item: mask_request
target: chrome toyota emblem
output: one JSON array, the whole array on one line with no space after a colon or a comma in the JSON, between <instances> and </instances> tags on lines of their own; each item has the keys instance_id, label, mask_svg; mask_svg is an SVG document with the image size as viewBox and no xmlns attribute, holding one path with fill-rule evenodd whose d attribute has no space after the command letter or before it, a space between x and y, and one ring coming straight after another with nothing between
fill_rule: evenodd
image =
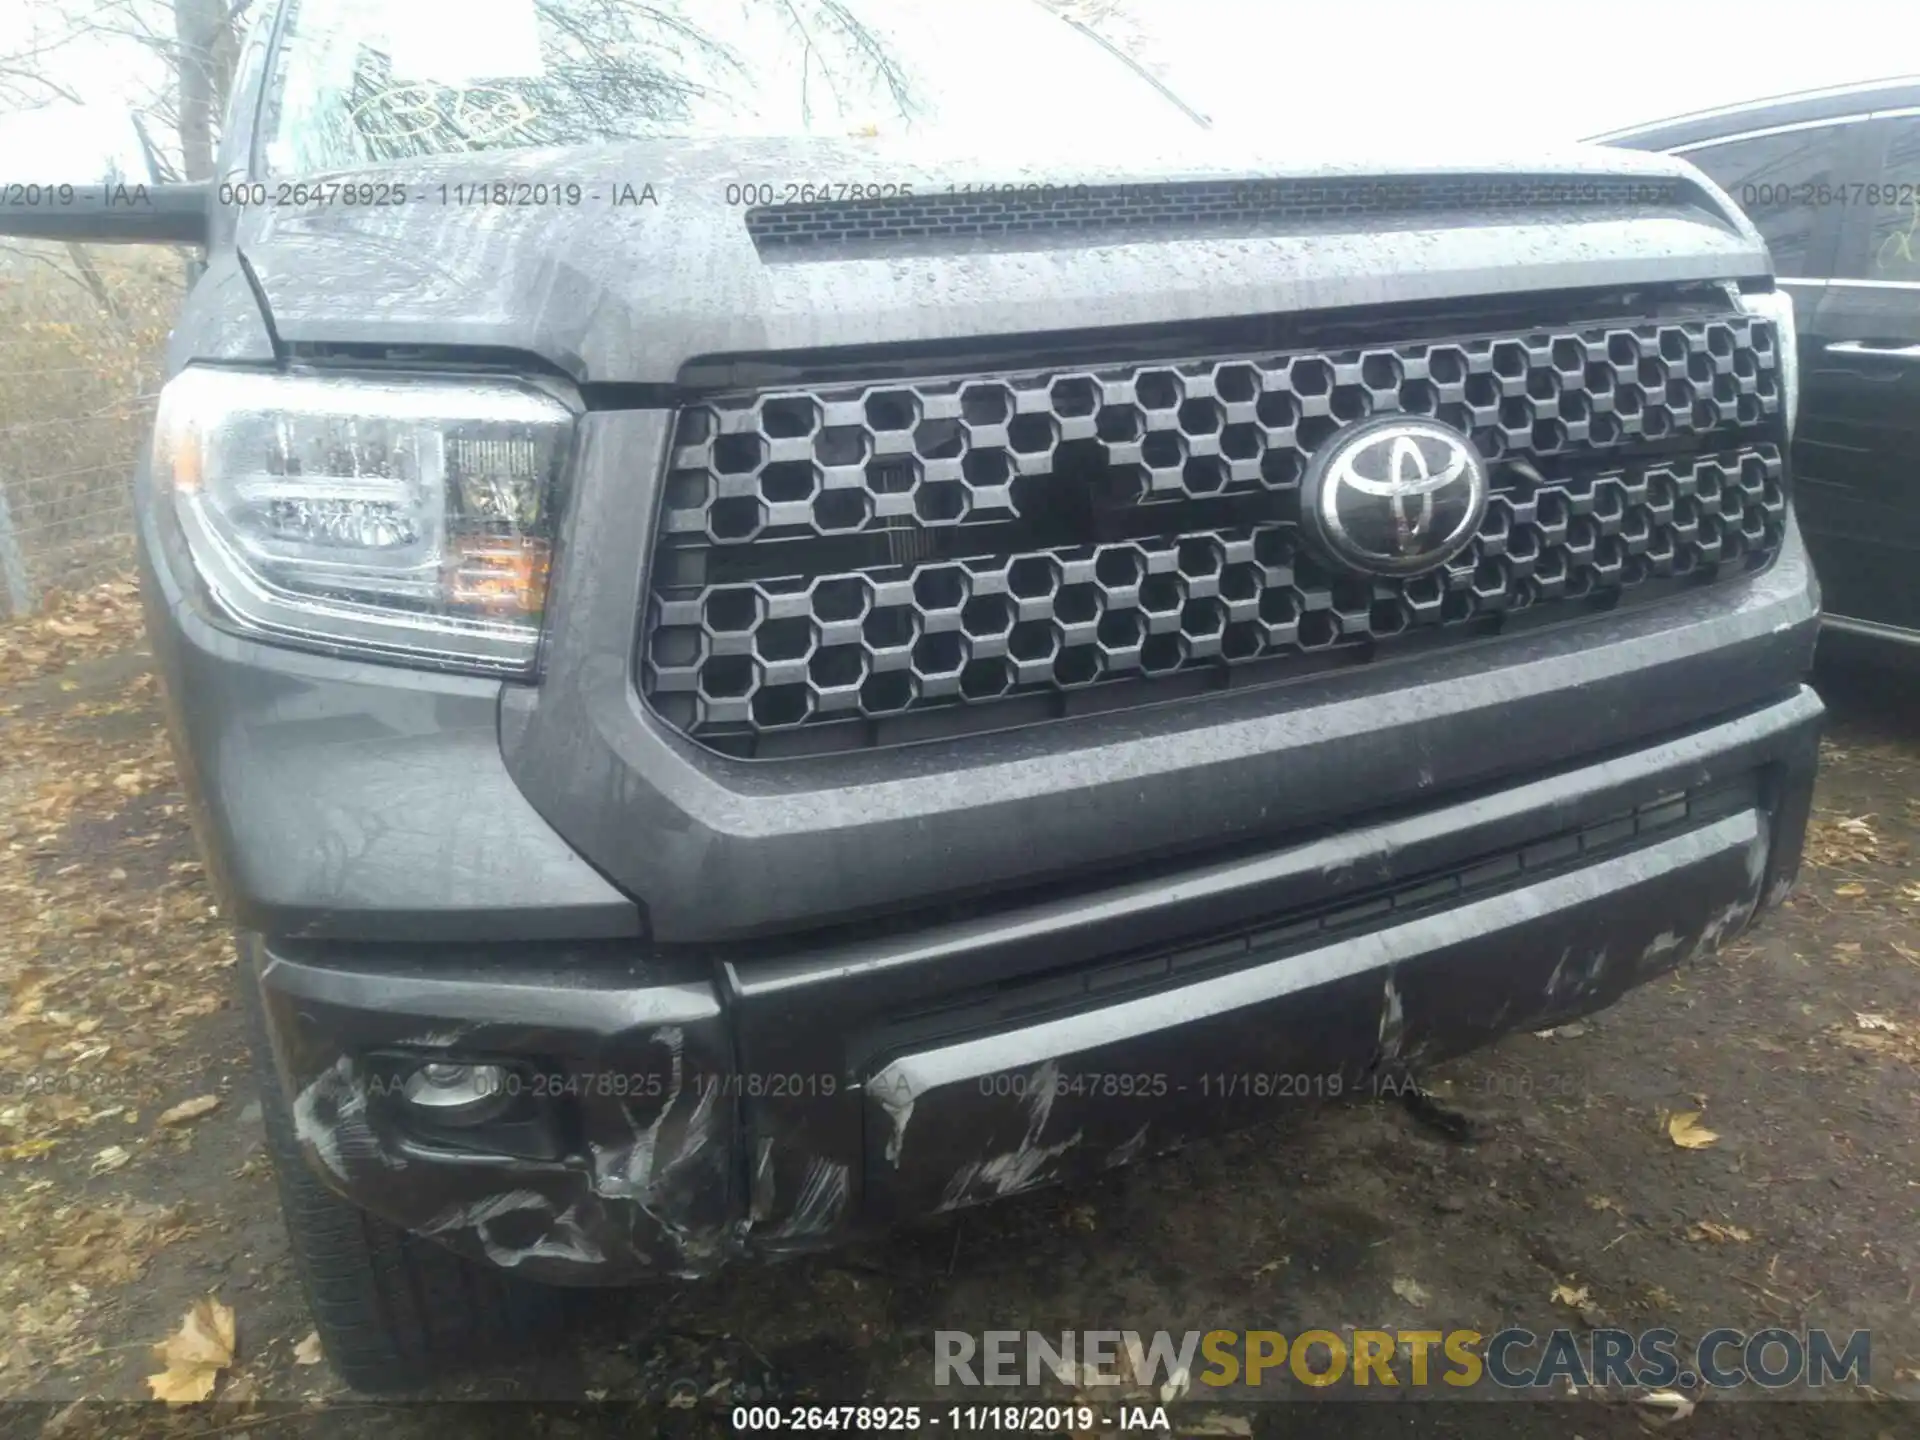
<instances>
[{"instance_id":1,"label":"chrome toyota emblem","mask_svg":"<svg viewBox=\"0 0 1920 1440\"><path fill-rule=\"evenodd\" d=\"M1356 570L1388 575L1408 575L1434 568L1457 554L1472 540L1486 509L1490 481L1484 460L1460 433L1435 421L1414 417L1387 417L1352 427L1314 457L1303 482L1302 516L1331 555Z\"/></svg>"}]
</instances>

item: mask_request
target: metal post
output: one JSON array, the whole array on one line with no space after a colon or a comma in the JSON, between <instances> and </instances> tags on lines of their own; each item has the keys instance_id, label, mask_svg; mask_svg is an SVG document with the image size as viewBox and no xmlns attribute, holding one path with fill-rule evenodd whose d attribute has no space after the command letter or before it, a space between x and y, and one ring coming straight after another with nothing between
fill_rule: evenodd
<instances>
[{"instance_id":1,"label":"metal post","mask_svg":"<svg viewBox=\"0 0 1920 1440\"><path fill-rule=\"evenodd\" d=\"M10 616L16 618L26 615L31 608L31 592L25 558L19 546L12 520L5 485L0 482L0 585L4 586Z\"/></svg>"}]
</instances>

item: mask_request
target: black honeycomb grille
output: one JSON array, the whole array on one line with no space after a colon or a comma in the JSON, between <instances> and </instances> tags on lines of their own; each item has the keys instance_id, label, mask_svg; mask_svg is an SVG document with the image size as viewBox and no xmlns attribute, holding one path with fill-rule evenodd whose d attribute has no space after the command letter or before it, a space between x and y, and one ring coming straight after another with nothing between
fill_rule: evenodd
<instances>
[{"instance_id":1,"label":"black honeycomb grille","mask_svg":"<svg viewBox=\"0 0 1920 1440\"><path fill-rule=\"evenodd\" d=\"M1440 212L1506 213L1574 207L1674 207L1685 203L1691 187L1671 178L1463 175L1403 178L1195 181L1148 185L1046 185L823 200L761 206L748 210L744 222L758 249L1035 234L1283 225L1362 217L1427 216Z\"/></svg>"},{"instance_id":2,"label":"black honeycomb grille","mask_svg":"<svg viewBox=\"0 0 1920 1440\"><path fill-rule=\"evenodd\" d=\"M1763 319L1729 316L1356 349L718 396L681 410L670 464L642 656L642 689L666 721L716 749L748 756L840 749L1011 724L1370 657L1386 647L1596 608L1767 564L1779 548L1785 505L1773 332ZM1327 561L1299 529L1299 487L1307 456L1348 424L1394 412L1430 415L1470 436L1490 462L1495 490L1476 540L1447 566L1408 579L1361 576Z\"/></svg>"}]
</instances>

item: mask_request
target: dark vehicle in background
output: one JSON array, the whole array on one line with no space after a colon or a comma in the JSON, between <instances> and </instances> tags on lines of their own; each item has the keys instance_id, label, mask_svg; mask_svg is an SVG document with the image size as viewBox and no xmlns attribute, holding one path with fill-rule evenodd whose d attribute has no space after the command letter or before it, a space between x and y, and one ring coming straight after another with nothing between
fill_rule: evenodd
<instances>
[{"instance_id":1,"label":"dark vehicle in background","mask_svg":"<svg viewBox=\"0 0 1920 1440\"><path fill-rule=\"evenodd\" d=\"M1608 148L1345 164L1236 143L1116 54L1020 0L801 0L530 0L450 41L406 5L280 0L245 49L214 183L130 201L96 192L0 205L0 232L203 246L135 496L149 624L198 835L233 923L291 1246L329 1357L353 1385L392 1388L543 1332L560 1288L694 1276L1079 1177L1306 1101L1393 1093L1424 1065L1595 1009L1731 937L1786 894L1799 866L1823 708L1807 685L1820 602L1792 512L1793 324L1756 229L1684 161Z\"/></svg>"},{"instance_id":2,"label":"dark vehicle in background","mask_svg":"<svg viewBox=\"0 0 1920 1440\"><path fill-rule=\"evenodd\" d=\"M1920 665L1920 76L1765 99L1598 136L1598 142L1672 153L1700 167L1743 207L1770 244L1779 285L1793 297L1800 342L1801 401L1793 452L1797 513L1820 576L1829 638L1899 661Z\"/></svg>"}]
</instances>

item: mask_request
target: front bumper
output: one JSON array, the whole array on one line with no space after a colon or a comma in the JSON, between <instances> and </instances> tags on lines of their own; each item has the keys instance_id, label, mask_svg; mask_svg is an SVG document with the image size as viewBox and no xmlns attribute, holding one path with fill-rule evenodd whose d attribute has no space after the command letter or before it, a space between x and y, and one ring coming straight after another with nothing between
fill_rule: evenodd
<instances>
[{"instance_id":1,"label":"front bumper","mask_svg":"<svg viewBox=\"0 0 1920 1440\"><path fill-rule=\"evenodd\" d=\"M1381 1078L1606 1006L1632 986L1724 941L1785 894L1797 870L1812 790L1821 705L1804 687L1780 700L1613 757L1202 866L950 923L845 931L804 951L772 946L677 951L618 939L557 946L354 946L309 940L248 941L247 978L261 987L278 1070L311 1162L348 1199L388 1220L535 1279L588 1285L708 1272L733 1257L824 1248L859 1228L955 1208L1104 1168L1193 1134L1271 1115L1300 1099L1367 1093ZM394 1056L508 1062L524 1066L532 1129L456 1143L422 1133L385 1080Z\"/></svg>"}]
</instances>

